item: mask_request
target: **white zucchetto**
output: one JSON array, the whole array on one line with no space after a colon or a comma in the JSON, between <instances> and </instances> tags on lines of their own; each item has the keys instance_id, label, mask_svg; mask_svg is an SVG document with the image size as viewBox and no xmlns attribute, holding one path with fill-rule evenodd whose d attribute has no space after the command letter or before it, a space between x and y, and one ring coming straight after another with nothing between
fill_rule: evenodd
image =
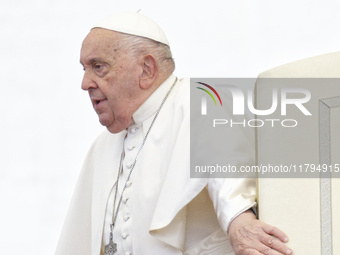
<instances>
[{"instance_id":1,"label":"white zucchetto","mask_svg":"<svg viewBox=\"0 0 340 255\"><path fill-rule=\"evenodd\" d=\"M93 28L102 28L124 33L143 37L151 39L155 41L160 42L169 46L169 43L163 31L155 22L141 14L137 13L129 12L125 12L121 13L115 14L104 19L94 26Z\"/></svg>"}]
</instances>

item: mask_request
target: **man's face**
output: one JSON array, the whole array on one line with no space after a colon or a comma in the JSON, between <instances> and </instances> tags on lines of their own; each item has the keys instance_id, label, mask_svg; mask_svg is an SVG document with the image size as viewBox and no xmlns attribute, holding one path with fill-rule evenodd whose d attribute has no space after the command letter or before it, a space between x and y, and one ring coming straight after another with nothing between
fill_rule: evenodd
<instances>
[{"instance_id":1,"label":"man's face","mask_svg":"<svg viewBox=\"0 0 340 255\"><path fill-rule=\"evenodd\" d=\"M82 89L87 90L91 99L92 104L99 117L100 124L105 125L110 132L115 133L119 132L126 128L130 125L132 119L132 115L137 109L141 103L139 80L142 73L141 65L138 64L138 58L130 56L127 49L119 49L117 46L117 41L119 37L119 33L104 29L96 28L91 31L84 40L82 45L81 52L80 61L83 66L85 71L82 83Z\"/></svg>"}]
</instances>

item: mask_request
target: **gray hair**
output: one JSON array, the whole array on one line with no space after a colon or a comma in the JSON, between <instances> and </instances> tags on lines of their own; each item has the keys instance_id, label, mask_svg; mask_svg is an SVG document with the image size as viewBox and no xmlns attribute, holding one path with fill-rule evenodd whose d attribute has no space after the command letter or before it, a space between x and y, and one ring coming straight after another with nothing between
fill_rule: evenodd
<instances>
[{"instance_id":1,"label":"gray hair","mask_svg":"<svg viewBox=\"0 0 340 255\"><path fill-rule=\"evenodd\" d=\"M168 45L146 38L138 36L122 33L120 33L119 41L118 43L118 47L128 49L132 56L137 56L149 54L153 55L157 61L159 65L159 70L164 73L168 73L171 74L175 70L175 65L170 48Z\"/></svg>"}]
</instances>

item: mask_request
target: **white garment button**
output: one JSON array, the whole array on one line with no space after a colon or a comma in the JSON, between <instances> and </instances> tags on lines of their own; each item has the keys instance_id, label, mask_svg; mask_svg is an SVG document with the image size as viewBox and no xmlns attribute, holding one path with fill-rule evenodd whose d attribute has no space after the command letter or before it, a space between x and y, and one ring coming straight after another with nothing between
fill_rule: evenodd
<instances>
[{"instance_id":1,"label":"white garment button","mask_svg":"<svg viewBox=\"0 0 340 255\"><path fill-rule=\"evenodd\" d=\"M132 168L133 164L134 163L129 163L128 165L127 163L127 168L130 169Z\"/></svg>"},{"instance_id":2,"label":"white garment button","mask_svg":"<svg viewBox=\"0 0 340 255\"><path fill-rule=\"evenodd\" d=\"M125 221L128 221L130 217L129 215L125 215L124 218Z\"/></svg>"},{"instance_id":3,"label":"white garment button","mask_svg":"<svg viewBox=\"0 0 340 255\"><path fill-rule=\"evenodd\" d=\"M128 235L127 233L123 233L122 236L123 239L125 239L129 236Z\"/></svg>"},{"instance_id":4,"label":"white garment button","mask_svg":"<svg viewBox=\"0 0 340 255\"><path fill-rule=\"evenodd\" d=\"M131 252L126 252L125 255L133 255L133 253Z\"/></svg>"},{"instance_id":5,"label":"white garment button","mask_svg":"<svg viewBox=\"0 0 340 255\"><path fill-rule=\"evenodd\" d=\"M128 146L128 150L131 151L136 147L134 146L130 146L132 145Z\"/></svg>"},{"instance_id":6,"label":"white garment button","mask_svg":"<svg viewBox=\"0 0 340 255\"><path fill-rule=\"evenodd\" d=\"M131 180L130 182L129 180L126 184L126 187L130 187L132 184Z\"/></svg>"},{"instance_id":7,"label":"white garment button","mask_svg":"<svg viewBox=\"0 0 340 255\"><path fill-rule=\"evenodd\" d=\"M129 198L124 198L123 201L124 204L126 204Z\"/></svg>"},{"instance_id":8,"label":"white garment button","mask_svg":"<svg viewBox=\"0 0 340 255\"><path fill-rule=\"evenodd\" d=\"M130 133L134 134L136 132L136 128L132 128L130 131Z\"/></svg>"}]
</instances>

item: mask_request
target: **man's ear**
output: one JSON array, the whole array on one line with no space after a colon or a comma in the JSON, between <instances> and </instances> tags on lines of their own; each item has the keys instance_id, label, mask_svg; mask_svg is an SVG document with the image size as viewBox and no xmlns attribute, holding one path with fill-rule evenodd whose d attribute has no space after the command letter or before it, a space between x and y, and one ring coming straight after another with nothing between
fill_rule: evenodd
<instances>
[{"instance_id":1,"label":"man's ear","mask_svg":"<svg viewBox=\"0 0 340 255\"><path fill-rule=\"evenodd\" d=\"M142 73L140 79L140 87L143 89L149 89L153 84L156 79L158 72L158 64L155 58L151 55L147 55L143 57L141 65L142 65Z\"/></svg>"}]
</instances>

